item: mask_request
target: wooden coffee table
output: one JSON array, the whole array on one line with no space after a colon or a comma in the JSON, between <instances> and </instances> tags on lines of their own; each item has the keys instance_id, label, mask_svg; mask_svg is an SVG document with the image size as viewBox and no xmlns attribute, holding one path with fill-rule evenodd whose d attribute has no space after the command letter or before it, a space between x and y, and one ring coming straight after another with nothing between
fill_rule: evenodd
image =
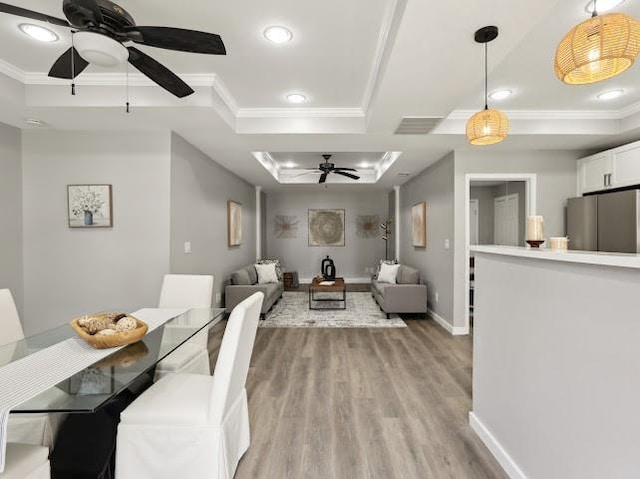
<instances>
[{"instance_id":1,"label":"wooden coffee table","mask_svg":"<svg viewBox=\"0 0 640 479\"><path fill-rule=\"evenodd\" d=\"M321 278L314 278L309 288L309 310L346 310L346 287L344 278L336 278L333 285L323 285L319 284L324 280ZM322 302L335 302L342 303L342 307L313 307L313 301ZM342 297L336 298L317 298L315 293L340 293Z\"/></svg>"}]
</instances>

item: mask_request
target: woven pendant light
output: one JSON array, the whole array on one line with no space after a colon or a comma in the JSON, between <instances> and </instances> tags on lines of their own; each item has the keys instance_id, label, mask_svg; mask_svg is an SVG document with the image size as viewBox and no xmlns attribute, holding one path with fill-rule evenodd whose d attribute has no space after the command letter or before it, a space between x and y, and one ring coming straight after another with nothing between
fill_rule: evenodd
<instances>
[{"instance_id":1,"label":"woven pendant light","mask_svg":"<svg viewBox=\"0 0 640 479\"><path fill-rule=\"evenodd\" d=\"M505 140L508 134L509 126L509 122L505 112L488 108L488 94L487 90L488 78L487 65L488 67L488 43L494 40L498 35L498 28L494 26L489 26L481 29L476 32L475 37L476 42L485 44L485 109L474 114L467 122L466 127L466 135L469 141L472 145L483 146L496 144Z\"/></svg>"},{"instance_id":2,"label":"woven pendant light","mask_svg":"<svg viewBox=\"0 0 640 479\"><path fill-rule=\"evenodd\" d=\"M555 71L558 78L565 83L575 85L596 83L613 77L625 71L631 67L640 51L640 22L630 16L619 13L612 13L598 16L596 8L598 2L594 2L594 9L592 17L573 28L561 41L557 49L555 59Z\"/></svg>"}]
</instances>

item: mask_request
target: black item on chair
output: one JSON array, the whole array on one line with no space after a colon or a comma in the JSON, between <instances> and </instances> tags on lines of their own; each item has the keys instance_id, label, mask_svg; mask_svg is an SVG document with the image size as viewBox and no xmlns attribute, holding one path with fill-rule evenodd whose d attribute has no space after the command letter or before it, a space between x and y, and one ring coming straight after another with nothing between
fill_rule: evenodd
<instances>
[{"instance_id":1,"label":"black item on chair","mask_svg":"<svg viewBox=\"0 0 640 479\"><path fill-rule=\"evenodd\" d=\"M332 259L328 256L321 262L321 267L322 275L325 281L334 281L336 278L336 268L334 263Z\"/></svg>"}]
</instances>

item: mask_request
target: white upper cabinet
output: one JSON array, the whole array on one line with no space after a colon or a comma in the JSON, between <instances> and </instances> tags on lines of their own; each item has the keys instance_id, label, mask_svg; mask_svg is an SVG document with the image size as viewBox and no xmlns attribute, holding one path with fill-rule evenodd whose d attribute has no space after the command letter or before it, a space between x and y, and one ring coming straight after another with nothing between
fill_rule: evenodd
<instances>
[{"instance_id":1,"label":"white upper cabinet","mask_svg":"<svg viewBox=\"0 0 640 479\"><path fill-rule=\"evenodd\" d=\"M616 187L620 187L640 184L640 142L636 142L613 150L613 175L612 182Z\"/></svg>"},{"instance_id":2,"label":"white upper cabinet","mask_svg":"<svg viewBox=\"0 0 640 479\"><path fill-rule=\"evenodd\" d=\"M640 185L640 141L639 141L578 160L578 195L614 188L636 185Z\"/></svg>"},{"instance_id":3,"label":"white upper cabinet","mask_svg":"<svg viewBox=\"0 0 640 479\"><path fill-rule=\"evenodd\" d=\"M580 194L607 189L609 187L610 181L613 175L613 167L612 158L610 152L604 152L578 160L578 194Z\"/></svg>"}]
</instances>

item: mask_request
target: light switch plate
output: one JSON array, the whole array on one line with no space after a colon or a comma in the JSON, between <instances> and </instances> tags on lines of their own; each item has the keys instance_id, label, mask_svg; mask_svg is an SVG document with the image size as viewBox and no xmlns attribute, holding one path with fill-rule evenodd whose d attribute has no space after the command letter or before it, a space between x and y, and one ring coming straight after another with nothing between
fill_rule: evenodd
<instances>
[{"instance_id":1,"label":"light switch plate","mask_svg":"<svg viewBox=\"0 0 640 479\"><path fill-rule=\"evenodd\" d=\"M444 247L446 250L450 249L450 241L449 239L445 239L444 242Z\"/></svg>"},{"instance_id":2,"label":"light switch plate","mask_svg":"<svg viewBox=\"0 0 640 479\"><path fill-rule=\"evenodd\" d=\"M191 254L191 243L188 241L184 243L184 253L187 254Z\"/></svg>"}]
</instances>

